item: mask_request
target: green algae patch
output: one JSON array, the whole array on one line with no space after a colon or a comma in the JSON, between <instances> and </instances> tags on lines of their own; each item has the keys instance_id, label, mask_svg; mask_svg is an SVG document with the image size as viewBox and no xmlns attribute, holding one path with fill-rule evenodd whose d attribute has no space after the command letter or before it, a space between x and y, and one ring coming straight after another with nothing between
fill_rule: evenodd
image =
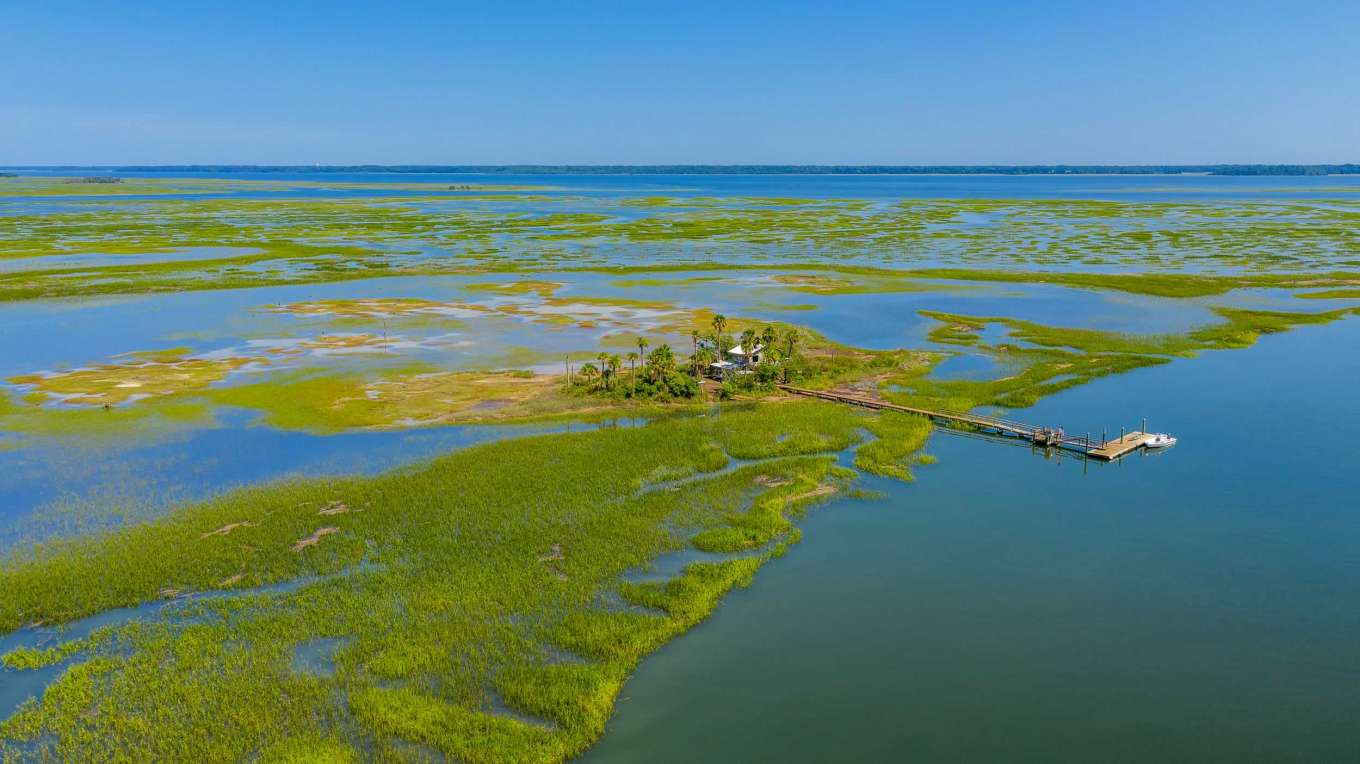
<instances>
[{"instance_id":1,"label":"green algae patch","mask_svg":"<svg viewBox=\"0 0 1360 764\"><path fill-rule=\"evenodd\" d=\"M465 761L561 762L585 750L602 732L621 683L644 655L708 616L726 591L750 583L760 566L798 540L786 517L832 494L824 488L846 478L825 451L854 443L866 417L845 407L813 402L736 405L718 416L667 418L646 426L531 437L485 444L375 477L291 481L243 490L180 509L162 519L93 537L51 542L0 562L0 632L35 622L59 623L109 609L158 601L168 594L216 590L232 579L253 586L294 581L295 589L172 602L161 617L110 628L37 699L0 724L0 753L88 761L116 760L129 749L157 759L293 761L312 748L343 761L349 750L395 752L414 742ZM689 566L677 579L652 586L630 585L624 574L714 528L743 525L761 531L771 544L753 556ZM298 673L292 665L296 648L320 639L341 639L333 674ZM730 453L765 460L723 471ZM655 609L643 612L614 608L613 598ZM47 662L51 656L26 654L14 660Z\"/></svg>"}]
</instances>

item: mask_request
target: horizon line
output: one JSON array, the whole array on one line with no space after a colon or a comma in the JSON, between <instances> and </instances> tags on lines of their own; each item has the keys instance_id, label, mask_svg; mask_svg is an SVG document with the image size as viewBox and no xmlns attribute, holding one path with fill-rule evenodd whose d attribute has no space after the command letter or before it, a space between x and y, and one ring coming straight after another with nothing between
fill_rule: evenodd
<instances>
[{"instance_id":1,"label":"horizon line","mask_svg":"<svg viewBox=\"0 0 1360 764\"><path fill-rule=\"evenodd\" d=\"M367 163L334 164L232 163L102 164L64 164L0 165L1 169L43 171L85 170L107 172L169 171L344 172L381 172L447 174L471 173L492 174L820 174L1051 174L1149 174L1286 175L1360 175L1360 163L1213 163L1191 164L785 164L750 163L588 164L501 163L497 164L393 164Z\"/></svg>"}]
</instances>

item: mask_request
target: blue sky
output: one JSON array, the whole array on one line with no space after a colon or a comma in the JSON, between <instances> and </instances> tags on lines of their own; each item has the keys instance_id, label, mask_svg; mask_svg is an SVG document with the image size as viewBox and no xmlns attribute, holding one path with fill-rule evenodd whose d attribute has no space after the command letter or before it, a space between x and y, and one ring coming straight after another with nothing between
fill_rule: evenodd
<instances>
[{"instance_id":1,"label":"blue sky","mask_svg":"<svg viewBox=\"0 0 1360 764\"><path fill-rule=\"evenodd\" d=\"M1360 161L1360 2L823 2L382 2L0 2L0 164L245 163L814 163L887 164L1313 162Z\"/></svg>"}]
</instances>

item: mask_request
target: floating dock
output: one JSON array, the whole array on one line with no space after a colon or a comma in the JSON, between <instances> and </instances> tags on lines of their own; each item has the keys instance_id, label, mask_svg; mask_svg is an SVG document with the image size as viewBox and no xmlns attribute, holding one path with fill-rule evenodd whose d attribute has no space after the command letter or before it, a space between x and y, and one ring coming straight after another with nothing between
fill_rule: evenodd
<instances>
[{"instance_id":1,"label":"floating dock","mask_svg":"<svg viewBox=\"0 0 1360 764\"><path fill-rule=\"evenodd\" d=\"M1120 438L1107 441L1087 452L1087 456L1108 460L1114 460L1145 446L1152 436L1137 431L1126 434Z\"/></svg>"},{"instance_id":2,"label":"floating dock","mask_svg":"<svg viewBox=\"0 0 1360 764\"><path fill-rule=\"evenodd\" d=\"M1087 457L1108 461L1116 460L1145 446L1154 437L1140 431L1130 432L1112 440L1094 439L1088 435L1074 436L1063 433L1060 429L1037 426L1016 421L973 414L955 414L933 411L890 403L876 398L845 393L805 389L787 385L777 385L778 389L791 394L859 406L870 409L896 411L923 416L940 423L1026 440L1036 445L1078 453Z\"/></svg>"}]
</instances>

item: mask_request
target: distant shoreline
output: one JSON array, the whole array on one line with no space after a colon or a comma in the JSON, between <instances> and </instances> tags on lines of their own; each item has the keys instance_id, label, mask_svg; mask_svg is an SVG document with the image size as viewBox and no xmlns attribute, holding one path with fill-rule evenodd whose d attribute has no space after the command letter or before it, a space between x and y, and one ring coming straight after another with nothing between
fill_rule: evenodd
<instances>
[{"instance_id":1,"label":"distant shoreline","mask_svg":"<svg viewBox=\"0 0 1360 764\"><path fill-rule=\"evenodd\" d=\"M1360 163L1299 165L1269 164L1155 165L723 165L299 165L23 165L0 166L0 170L19 171L141 172L284 173L350 173L524 175L810 175L1057 176L1130 175L1153 176L1195 175L1226 176L1312 176L1360 175Z\"/></svg>"}]
</instances>

